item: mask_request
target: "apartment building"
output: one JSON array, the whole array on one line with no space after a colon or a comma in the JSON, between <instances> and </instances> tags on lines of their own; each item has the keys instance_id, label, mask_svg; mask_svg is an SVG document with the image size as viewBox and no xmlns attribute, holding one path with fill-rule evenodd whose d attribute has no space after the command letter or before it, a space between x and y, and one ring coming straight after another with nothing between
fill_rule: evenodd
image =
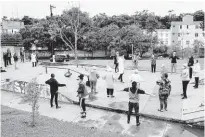
<instances>
[{"instance_id":1,"label":"apartment building","mask_svg":"<svg viewBox=\"0 0 205 137\"><path fill-rule=\"evenodd\" d=\"M8 20L2 20L1 25L1 33L14 34L19 32L20 30L20 29L24 28L24 23L20 21Z\"/></svg>"},{"instance_id":2,"label":"apartment building","mask_svg":"<svg viewBox=\"0 0 205 137\"><path fill-rule=\"evenodd\" d=\"M171 26L170 30L171 36L170 38L171 42L171 46L173 46L180 45L182 48L193 47L194 40L199 40L203 42L205 42L205 35L204 31L200 28L201 21L194 21L192 15L187 15L183 17L182 21L175 21L171 22Z\"/></svg>"},{"instance_id":3,"label":"apartment building","mask_svg":"<svg viewBox=\"0 0 205 137\"><path fill-rule=\"evenodd\" d=\"M157 45L163 45L170 46L171 44L171 33L170 29L157 29L156 32L157 38L158 36L159 44Z\"/></svg>"}]
</instances>

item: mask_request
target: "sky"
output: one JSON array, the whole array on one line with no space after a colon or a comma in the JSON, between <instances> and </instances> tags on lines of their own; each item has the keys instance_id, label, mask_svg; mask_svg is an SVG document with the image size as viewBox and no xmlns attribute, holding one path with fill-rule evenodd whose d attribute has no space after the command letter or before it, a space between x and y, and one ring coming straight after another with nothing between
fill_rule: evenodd
<instances>
[{"instance_id":1,"label":"sky","mask_svg":"<svg viewBox=\"0 0 205 137\"><path fill-rule=\"evenodd\" d=\"M190 0L183 1L175 0L170 1L166 0L151 0L115 0L94 0L87 0L73 1L73 2L68 0L66 1L47 1L31 0L23 1L15 0L17 1L12 1L6 0L8 1L0 1L0 17L6 16L9 18L13 17L14 18L20 18L20 20L23 16L27 16L35 18L45 18L45 17L50 15L50 10L49 5L51 4L55 6L57 8L53 9L53 15L58 15L62 13L62 11L66 9L71 9L72 5L76 5L80 2L80 9L83 11L88 12L91 17L97 14L101 13L105 13L110 16L115 15L126 14L131 15L135 13L136 11L149 10L149 11L161 16L167 15L169 10L174 10L173 14L174 13L177 14L177 15L181 13L192 13L198 10L204 10L205 1L203 0L194 0L196 1Z\"/></svg>"}]
</instances>

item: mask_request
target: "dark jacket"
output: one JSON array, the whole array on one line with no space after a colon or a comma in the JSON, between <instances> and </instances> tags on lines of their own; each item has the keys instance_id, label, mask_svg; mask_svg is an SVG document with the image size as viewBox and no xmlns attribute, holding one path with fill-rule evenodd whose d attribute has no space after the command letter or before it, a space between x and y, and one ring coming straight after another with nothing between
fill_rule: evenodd
<instances>
[{"instance_id":1,"label":"dark jacket","mask_svg":"<svg viewBox=\"0 0 205 137\"><path fill-rule=\"evenodd\" d=\"M188 66L193 66L194 64L194 58L192 57L190 57L188 62Z\"/></svg>"},{"instance_id":2,"label":"dark jacket","mask_svg":"<svg viewBox=\"0 0 205 137\"><path fill-rule=\"evenodd\" d=\"M180 58L176 56L172 56L170 57L171 59L171 63L177 63L177 59L178 59Z\"/></svg>"},{"instance_id":3,"label":"dark jacket","mask_svg":"<svg viewBox=\"0 0 205 137\"><path fill-rule=\"evenodd\" d=\"M45 82L46 84L50 85L50 92L53 93L57 92L58 91L58 87L62 87L67 85L63 84L59 84L55 78L51 78Z\"/></svg>"}]
</instances>

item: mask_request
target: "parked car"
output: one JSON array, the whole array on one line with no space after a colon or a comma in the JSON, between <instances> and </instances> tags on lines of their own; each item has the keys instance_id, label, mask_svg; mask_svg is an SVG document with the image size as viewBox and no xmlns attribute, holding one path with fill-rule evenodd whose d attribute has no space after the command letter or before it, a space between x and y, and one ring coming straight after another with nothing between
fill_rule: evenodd
<instances>
[{"instance_id":1,"label":"parked car","mask_svg":"<svg viewBox=\"0 0 205 137\"><path fill-rule=\"evenodd\" d=\"M68 55L64 54L57 54L59 55L55 55L55 62L65 62L70 60L70 56L67 54ZM51 56L50 61L53 62L53 57L52 58Z\"/></svg>"}]
</instances>

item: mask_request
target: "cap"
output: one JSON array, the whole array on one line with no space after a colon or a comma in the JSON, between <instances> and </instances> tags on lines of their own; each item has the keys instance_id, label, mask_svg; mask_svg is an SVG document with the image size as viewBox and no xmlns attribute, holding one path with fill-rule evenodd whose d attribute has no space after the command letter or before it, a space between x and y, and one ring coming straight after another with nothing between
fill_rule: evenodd
<instances>
[{"instance_id":1,"label":"cap","mask_svg":"<svg viewBox=\"0 0 205 137\"><path fill-rule=\"evenodd\" d=\"M134 73L139 74L137 73L139 72L137 68L134 72Z\"/></svg>"},{"instance_id":2,"label":"cap","mask_svg":"<svg viewBox=\"0 0 205 137\"><path fill-rule=\"evenodd\" d=\"M78 77L81 79L83 79L84 75L82 74L81 73Z\"/></svg>"}]
</instances>

